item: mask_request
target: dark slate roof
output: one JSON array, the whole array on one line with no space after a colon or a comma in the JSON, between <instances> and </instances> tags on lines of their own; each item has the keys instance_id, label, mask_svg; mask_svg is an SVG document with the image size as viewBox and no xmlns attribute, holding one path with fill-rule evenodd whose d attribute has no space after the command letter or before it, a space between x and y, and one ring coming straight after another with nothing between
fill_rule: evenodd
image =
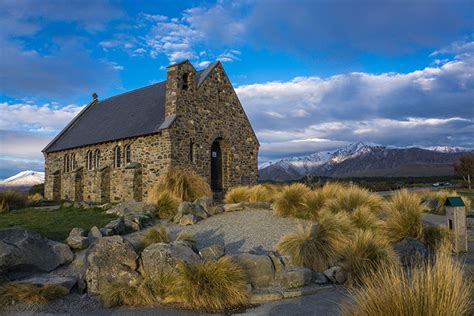
<instances>
[{"instance_id":1,"label":"dark slate roof","mask_svg":"<svg viewBox=\"0 0 474 316\"><path fill-rule=\"evenodd\" d=\"M465 205L461 197L447 197L445 204L445 206L458 207L460 207L465 206Z\"/></svg>"},{"instance_id":2,"label":"dark slate roof","mask_svg":"<svg viewBox=\"0 0 474 316\"><path fill-rule=\"evenodd\" d=\"M166 80L152 85L115 96L99 101L93 101L81 111L43 151L51 152L120 139L155 133L162 129L167 128L173 123L175 116L165 117ZM198 88L218 63L214 62L205 69L196 73L195 81Z\"/></svg>"}]
</instances>

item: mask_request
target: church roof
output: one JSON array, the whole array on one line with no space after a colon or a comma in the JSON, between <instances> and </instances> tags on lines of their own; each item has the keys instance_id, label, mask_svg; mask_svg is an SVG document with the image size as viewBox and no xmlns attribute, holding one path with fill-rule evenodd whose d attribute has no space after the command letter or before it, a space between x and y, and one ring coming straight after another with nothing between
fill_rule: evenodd
<instances>
[{"instance_id":1,"label":"church roof","mask_svg":"<svg viewBox=\"0 0 474 316\"><path fill-rule=\"evenodd\" d=\"M90 103L42 150L46 152L51 152L126 138L155 133L171 126L175 119L175 115L165 117L166 80L151 85L102 100L95 100ZM196 73L195 79L196 85L200 86L218 62L214 62L205 69Z\"/></svg>"}]
</instances>

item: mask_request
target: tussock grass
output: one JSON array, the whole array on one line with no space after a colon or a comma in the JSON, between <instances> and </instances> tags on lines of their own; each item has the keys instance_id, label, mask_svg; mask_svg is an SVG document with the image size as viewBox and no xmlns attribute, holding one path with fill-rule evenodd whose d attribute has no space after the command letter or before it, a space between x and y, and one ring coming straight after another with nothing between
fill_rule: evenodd
<instances>
[{"instance_id":1,"label":"tussock grass","mask_svg":"<svg viewBox=\"0 0 474 316\"><path fill-rule=\"evenodd\" d=\"M471 201L468 197L462 196L455 191L449 190L440 190L438 191L421 191L417 194L419 194L423 202L435 201L436 202L433 208L427 209L432 213L440 215L445 215L446 213L445 202L448 197L452 197L454 196L461 197L463 201L466 206L466 210L471 210ZM430 202L426 204L431 204Z\"/></svg>"},{"instance_id":2,"label":"tussock grass","mask_svg":"<svg viewBox=\"0 0 474 316\"><path fill-rule=\"evenodd\" d=\"M456 262L447 253L438 253L436 262L430 262L426 265L415 266L412 270L406 271L397 265L385 266L373 274L365 276L362 283L363 287L350 289L350 295L352 299L341 306L342 315L349 316L362 316L385 315L402 316L425 315L429 316L442 315L468 315L473 302L471 297L472 285L464 276L460 264Z\"/></svg>"},{"instance_id":3,"label":"tussock grass","mask_svg":"<svg viewBox=\"0 0 474 316\"><path fill-rule=\"evenodd\" d=\"M131 285L116 283L111 283L105 284L100 296L106 308L109 307L125 305L134 307L143 306L157 306L163 303L163 300L170 295L174 281L175 276L171 273L162 272L160 274L152 276L146 276L136 284Z\"/></svg>"},{"instance_id":4,"label":"tussock grass","mask_svg":"<svg viewBox=\"0 0 474 316\"><path fill-rule=\"evenodd\" d=\"M25 193L14 190L7 190L5 191L0 191L0 213L7 213L9 210L22 208L28 205L28 199L26 194Z\"/></svg>"},{"instance_id":5,"label":"tussock grass","mask_svg":"<svg viewBox=\"0 0 474 316\"><path fill-rule=\"evenodd\" d=\"M155 228L150 229L143 234L140 238L145 247L155 243L169 243L170 241L170 237L165 227L166 226L161 225L158 229L153 229Z\"/></svg>"},{"instance_id":6,"label":"tussock grass","mask_svg":"<svg viewBox=\"0 0 474 316\"><path fill-rule=\"evenodd\" d=\"M155 204L160 193L167 191L178 197L182 201L193 201L198 198L212 195L211 189L206 179L196 174L194 171L185 169L175 168L170 168L168 171L159 177L157 182L151 191L149 197L149 201Z\"/></svg>"},{"instance_id":7,"label":"tussock grass","mask_svg":"<svg viewBox=\"0 0 474 316\"><path fill-rule=\"evenodd\" d=\"M283 236L277 245L277 250L281 253L290 257L293 264L310 268L316 271L322 271L326 269L337 259L345 245L352 231L352 227L349 217L344 213L333 214L325 212L320 215L317 228L313 230L309 227L300 227L299 232Z\"/></svg>"},{"instance_id":8,"label":"tussock grass","mask_svg":"<svg viewBox=\"0 0 474 316\"><path fill-rule=\"evenodd\" d=\"M267 186L260 184L254 186L248 187L248 201L246 202L269 202L272 200L273 190L270 186Z\"/></svg>"},{"instance_id":9,"label":"tussock grass","mask_svg":"<svg viewBox=\"0 0 474 316\"><path fill-rule=\"evenodd\" d=\"M0 200L0 214L8 213L9 211L9 207L8 203L4 200Z\"/></svg>"},{"instance_id":10,"label":"tussock grass","mask_svg":"<svg viewBox=\"0 0 474 316\"><path fill-rule=\"evenodd\" d=\"M226 193L225 198L225 203L231 204L236 203L238 203L247 202L249 198L248 193L248 187L246 186L241 186L233 188Z\"/></svg>"},{"instance_id":11,"label":"tussock grass","mask_svg":"<svg viewBox=\"0 0 474 316\"><path fill-rule=\"evenodd\" d=\"M302 212L304 197L306 195L311 191L305 184L296 183L285 187L277 196L273 204L274 214L282 217L295 216Z\"/></svg>"},{"instance_id":12,"label":"tussock grass","mask_svg":"<svg viewBox=\"0 0 474 316\"><path fill-rule=\"evenodd\" d=\"M421 199L417 194L411 193L405 190L401 190L392 195L389 200L385 222L385 232L390 241L395 242L399 241L407 237L412 237L417 239L421 239L423 233L422 218L422 214L426 209L425 205L422 203Z\"/></svg>"},{"instance_id":13,"label":"tussock grass","mask_svg":"<svg viewBox=\"0 0 474 316\"><path fill-rule=\"evenodd\" d=\"M173 288L173 294L166 300L169 302L176 302L181 304L186 308L211 311L223 311L248 304L248 294L246 286L246 277L243 269L226 256L216 261L187 265L183 262L179 262L177 266L177 273Z\"/></svg>"},{"instance_id":14,"label":"tussock grass","mask_svg":"<svg viewBox=\"0 0 474 316\"><path fill-rule=\"evenodd\" d=\"M382 221L368 208L364 206L355 209L350 215L350 217L355 227L363 230L367 230L376 231L382 227Z\"/></svg>"},{"instance_id":15,"label":"tussock grass","mask_svg":"<svg viewBox=\"0 0 474 316\"><path fill-rule=\"evenodd\" d=\"M453 236L451 232L448 228L444 227L434 226L423 226L423 235L422 239L426 246L433 251L444 251L451 252L454 248L453 240Z\"/></svg>"},{"instance_id":16,"label":"tussock grass","mask_svg":"<svg viewBox=\"0 0 474 316\"><path fill-rule=\"evenodd\" d=\"M359 187L355 185L352 185L341 190L338 194L338 196L328 201L325 206L325 209L335 213L344 211L345 212L351 213L360 207L365 207L371 210L372 212L377 213L381 211L384 205L384 200L379 195L370 193L368 190Z\"/></svg>"},{"instance_id":17,"label":"tussock grass","mask_svg":"<svg viewBox=\"0 0 474 316\"><path fill-rule=\"evenodd\" d=\"M150 195L149 201L156 205L156 209L154 215L161 219L169 219L173 218L176 214L181 201L175 195L168 191L164 191L154 195Z\"/></svg>"},{"instance_id":18,"label":"tussock grass","mask_svg":"<svg viewBox=\"0 0 474 316\"><path fill-rule=\"evenodd\" d=\"M388 242L381 236L370 231L358 230L349 241L343 251L342 258L342 266L347 273L347 281L349 285L357 285L361 284L363 275L376 272L381 267L398 263L397 257L394 251Z\"/></svg>"},{"instance_id":19,"label":"tussock grass","mask_svg":"<svg viewBox=\"0 0 474 316\"><path fill-rule=\"evenodd\" d=\"M0 286L0 306L7 306L11 304L21 303L32 304L44 304L65 295L69 292L66 288L58 285L47 285L43 287L36 286L31 284L15 283L11 282Z\"/></svg>"}]
</instances>

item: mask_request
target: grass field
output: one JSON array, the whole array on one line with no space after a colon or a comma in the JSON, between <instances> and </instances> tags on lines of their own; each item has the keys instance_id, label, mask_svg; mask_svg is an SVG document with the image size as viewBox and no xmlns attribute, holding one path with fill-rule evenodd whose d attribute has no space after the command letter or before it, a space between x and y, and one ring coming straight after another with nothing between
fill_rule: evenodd
<instances>
[{"instance_id":1,"label":"grass field","mask_svg":"<svg viewBox=\"0 0 474 316\"><path fill-rule=\"evenodd\" d=\"M56 210L27 208L13 211L4 214L0 214L0 228L19 227L29 228L36 231L50 239L58 241L64 241L67 237L72 228L77 227L83 228L87 232L92 226L102 227L117 216L105 214L103 210L97 209L81 209L70 207L68 208L61 208Z\"/></svg>"}]
</instances>

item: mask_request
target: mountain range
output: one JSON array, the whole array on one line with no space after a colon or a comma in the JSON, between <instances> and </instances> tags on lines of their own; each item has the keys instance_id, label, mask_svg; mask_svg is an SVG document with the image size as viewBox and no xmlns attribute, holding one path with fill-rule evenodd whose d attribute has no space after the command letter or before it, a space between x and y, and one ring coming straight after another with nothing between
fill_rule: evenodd
<instances>
[{"instance_id":1,"label":"mountain range","mask_svg":"<svg viewBox=\"0 0 474 316\"><path fill-rule=\"evenodd\" d=\"M0 180L0 189L19 188L27 188L39 184L44 183L45 177L44 172L33 171L28 169L27 171L23 171L13 176L3 180Z\"/></svg>"},{"instance_id":2,"label":"mountain range","mask_svg":"<svg viewBox=\"0 0 474 316\"><path fill-rule=\"evenodd\" d=\"M278 161L264 164L260 166L259 173L260 180L282 181L297 180L307 175L335 177L387 177L410 176L444 176L453 174L452 164L462 155L468 153L474 153L473 149L458 147L440 146L428 148L419 148L415 147L405 148L367 144L360 142L351 144L345 147L331 151L321 151L306 156L286 158Z\"/></svg>"}]
</instances>

